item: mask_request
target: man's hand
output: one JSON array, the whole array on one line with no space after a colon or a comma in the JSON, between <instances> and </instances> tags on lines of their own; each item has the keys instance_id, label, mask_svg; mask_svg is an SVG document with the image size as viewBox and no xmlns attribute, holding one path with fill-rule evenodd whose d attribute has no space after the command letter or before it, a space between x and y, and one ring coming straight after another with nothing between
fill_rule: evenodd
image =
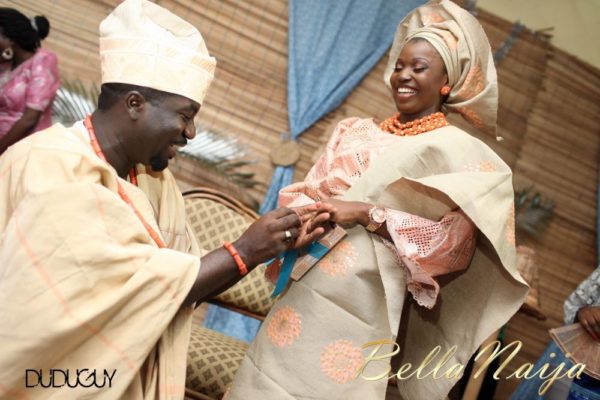
<instances>
[{"instance_id":1,"label":"man's hand","mask_svg":"<svg viewBox=\"0 0 600 400\"><path fill-rule=\"evenodd\" d=\"M577 319L588 334L593 337L596 341L600 341L600 306L588 306L580 309L577 313Z\"/></svg>"},{"instance_id":2,"label":"man's hand","mask_svg":"<svg viewBox=\"0 0 600 400\"><path fill-rule=\"evenodd\" d=\"M280 208L266 214L252 224L234 244L234 246L246 264L251 268L276 256L287 249L298 238L301 225L301 220L299 214L288 208ZM289 231L291 235L290 240L286 240L286 236L285 231Z\"/></svg>"},{"instance_id":3,"label":"man's hand","mask_svg":"<svg viewBox=\"0 0 600 400\"><path fill-rule=\"evenodd\" d=\"M325 232L323 225L329 218L328 207L321 209L319 204L314 204L294 211L288 208L281 208L268 213L253 223L233 244L244 262L250 270L259 264L277 256L297 242L302 225L302 238L300 244L314 240ZM241 277L233 259L226 249L220 248L202 256L202 267L199 271L195 283L183 302L186 306L204 301L211 298L235 284ZM285 235L288 230L290 235Z\"/></svg>"}]
</instances>

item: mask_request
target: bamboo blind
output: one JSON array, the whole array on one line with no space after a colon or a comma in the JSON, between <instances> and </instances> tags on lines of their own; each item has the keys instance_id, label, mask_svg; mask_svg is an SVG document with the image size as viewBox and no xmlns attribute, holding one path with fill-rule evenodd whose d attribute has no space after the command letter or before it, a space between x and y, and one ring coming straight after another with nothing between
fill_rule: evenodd
<instances>
[{"instance_id":1,"label":"bamboo blind","mask_svg":"<svg viewBox=\"0 0 600 400\"><path fill-rule=\"evenodd\" d=\"M596 260L595 233L597 169L600 146L600 72L552 46L542 37L524 31L498 67L500 93L498 132L505 139L500 142L469 127L457 117L451 120L487 143L513 168L515 188L523 188L535 183L535 188L556 202L555 216L542 240L524 242L537 251L540 274L541 307L549 318L543 323L518 313L507 325L506 341L523 340L524 348L501 376L506 376L525 362L534 362L549 341L547 329L560 325L562 320L562 303L580 281L594 269ZM239 138L249 149L256 162L253 171L263 185L246 193L261 200L273 170L268 153L287 129L286 83L287 79L287 2L280 0L161 0L156 2L186 19L200 29L210 51L218 60L216 78L202 107L199 119L204 126ZM28 15L45 14L53 26L44 46L58 53L62 77L79 78L88 83L99 81L98 24L119 1L115 0L30 0L26 1L0 0L0 5L18 8ZM341 106L314 125L300 138L302 157L296 167L295 180L302 179L318 155L336 122L350 116L385 118L394 112L392 101L381 79L385 63L384 57ZM478 16L495 51L511 32L512 24L480 10ZM179 158L172 169L183 188L206 183L212 179L201 172L192 160ZM499 381L496 399L507 399L518 382L513 379Z\"/></svg>"},{"instance_id":2,"label":"bamboo blind","mask_svg":"<svg viewBox=\"0 0 600 400\"><path fill-rule=\"evenodd\" d=\"M512 320L507 331L507 340L523 339L524 349L520 363L536 359L549 339L546 329L562 325L564 300L582 280L590 274L596 265L596 192L600 131L600 72L587 66L560 50L554 48L553 57L549 59L544 74L543 89L539 92L528 119L523 144L514 170L516 187L525 187L532 184L556 203L555 215L542 241L534 244L540 269L541 306L548 316L546 323L533 322L529 317L517 316Z\"/></svg>"}]
</instances>

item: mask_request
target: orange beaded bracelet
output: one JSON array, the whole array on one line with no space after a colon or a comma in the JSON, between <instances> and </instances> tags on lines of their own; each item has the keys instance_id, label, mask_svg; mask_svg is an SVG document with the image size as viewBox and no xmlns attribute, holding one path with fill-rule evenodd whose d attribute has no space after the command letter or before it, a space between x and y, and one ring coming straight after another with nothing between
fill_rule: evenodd
<instances>
[{"instance_id":1,"label":"orange beaded bracelet","mask_svg":"<svg viewBox=\"0 0 600 400\"><path fill-rule=\"evenodd\" d=\"M228 242L223 242L223 246L230 254L234 260L239 270L240 275L244 276L248 273L248 269L246 265L243 261L241 257L235 248L232 244Z\"/></svg>"}]
</instances>

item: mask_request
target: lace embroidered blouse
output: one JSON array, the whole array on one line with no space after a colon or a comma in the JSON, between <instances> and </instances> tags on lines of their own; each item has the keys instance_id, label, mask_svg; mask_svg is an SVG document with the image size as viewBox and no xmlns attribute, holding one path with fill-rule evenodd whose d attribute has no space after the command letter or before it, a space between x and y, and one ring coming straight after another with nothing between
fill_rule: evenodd
<instances>
[{"instance_id":1,"label":"lace embroidered blouse","mask_svg":"<svg viewBox=\"0 0 600 400\"><path fill-rule=\"evenodd\" d=\"M564 320L565 324L570 324L574 323L578 309L588 306L600 306L600 264L593 273L585 280L580 283L576 289L567 299L564 304Z\"/></svg>"},{"instance_id":2,"label":"lace embroidered blouse","mask_svg":"<svg viewBox=\"0 0 600 400\"><path fill-rule=\"evenodd\" d=\"M42 111L42 114L33 132L47 128L51 126L52 103L60 84L56 55L44 49L38 49L33 56L11 71L9 63L0 66L0 137L4 136L21 117L27 107L35 110Z\"/></svg>"},{"instance_id":3,"label":"lace embroidered blouse","mask_svg":"<svg viewBox=\"0 0 600 400\"><path fill-rule=\"evenodd\" d=\"M451 211L439 221L433 221L398 210L387 209L386 225L394 244L386 243L396 254L399 260L406 268L408 289L419 304L429 308L434 306L440 289L434 277L467 268L475 249L475 225L460 211ZM303 182L293 183L279 192L279 206L292 207L304 205L327 198L341 196L367 169L371 160L376 157L398 138L380 130L371 119L350 118L339 122L327 146L325 152L309 172Z\"/></svg>"}]
</instances>

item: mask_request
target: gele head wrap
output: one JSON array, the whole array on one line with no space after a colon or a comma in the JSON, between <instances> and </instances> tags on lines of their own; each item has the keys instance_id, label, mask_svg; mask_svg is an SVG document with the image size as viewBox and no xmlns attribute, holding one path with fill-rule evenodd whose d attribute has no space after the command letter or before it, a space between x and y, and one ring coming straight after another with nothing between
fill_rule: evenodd
<instances>
[{"instance_id":1,"label":"gele head wrap","mask_svg":"<svg viewBox=\"0 0 600 400\"><path fill-rule=\"evenodd\" d=\"M458 112L464 119L481 130L495 134L496 130L498 99L497 77L490 45L486 35L479 22L468 12L449 0L433 0L414 10L402 20L397 29L384 75L385 83L390 87L390 78L394 70L396 62L404 45L413 38L421 38L427 40L439 53L446 67L451 91L442 107L442 112Z\"/></svg>"}]
</instances>

